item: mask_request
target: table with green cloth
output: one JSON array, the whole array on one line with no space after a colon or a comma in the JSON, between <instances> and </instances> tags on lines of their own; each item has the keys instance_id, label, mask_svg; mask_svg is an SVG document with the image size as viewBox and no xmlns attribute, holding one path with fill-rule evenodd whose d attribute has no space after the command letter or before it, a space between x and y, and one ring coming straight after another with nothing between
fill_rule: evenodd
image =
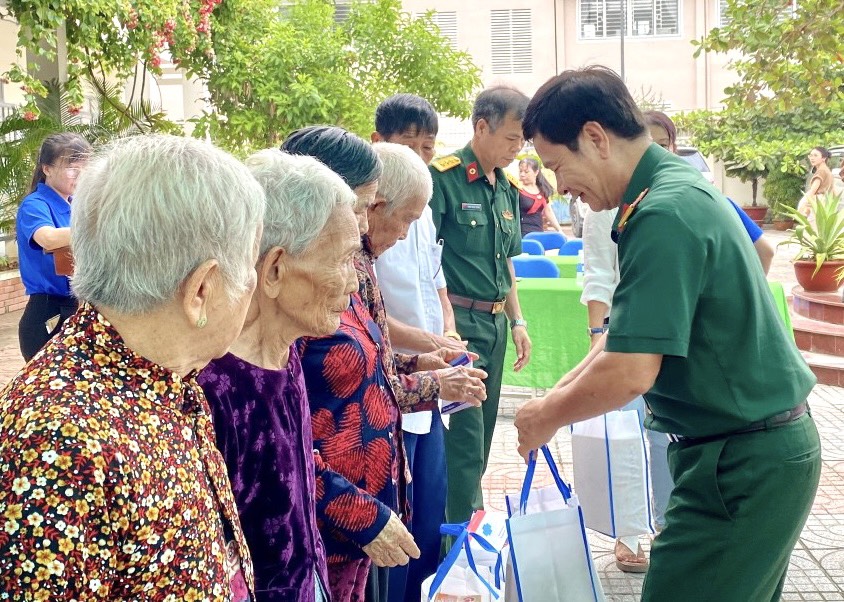
<instances>
[{"instance_id":1,"label":"table with green cloth","mask_svg":"<svg viewBox=\"0 0 844 602\"><path fill-rule=\"evenodd\" d=\"M576 278L576 267L578 260L578 256L562 255L564 256L556 255L546 255L546 258L551 260L558 267L560 274L560 278Z\"/></svg>"},{"instance_id":2,"label":"table with green cloth","mask_svg":"<svg viewBox=\"0 0 844 602\"><path fill-rule=\"evenodd\" d=\"M517 373L511 369L517 355L510 339L505 358L503 384L536 388L552 388L561 376L579 363L589 350L589 343L586 307L579 302L583 287L573 278L517 278L518 295L523 315L527 321L532 344L531 360L527 367Z\"/></svg>"},{"instance_id":3,"label":"table with green cloth","mask_svg":"<svg viewBox=\"0 0 844 602\"><path fill-rule=\"evenodd\" d=\"M529 324L529 331L532 342L532 353L529 365L518 373L511 370L516 356L512 341L508 339L508 346L505 358L503 384L535 388L551 388L567 372L578 364L586 355L589 349L588 325L586 308L580 301L582 286L573 278L517 278L518 293L523 315ZM789 332L793 334L785 293L781 282L768 282L777 308Z\"/></svg>"}]
</instances>

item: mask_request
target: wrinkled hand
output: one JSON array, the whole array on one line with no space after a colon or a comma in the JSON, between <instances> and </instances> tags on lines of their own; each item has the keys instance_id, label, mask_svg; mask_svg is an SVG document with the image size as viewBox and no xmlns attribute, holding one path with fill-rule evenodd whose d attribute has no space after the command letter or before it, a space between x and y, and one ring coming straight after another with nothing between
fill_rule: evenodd
<instances>
[{"instance_id":1,"label":"wrinkled hand","mask_svg":"<svg viewBox=\"0 0 844 602\"><path fill-rule=\"evenodd\" d=\"M374 540L362 548L363 552L369 556L375 565L381 567L391 567L408 564L410 558L419 559L420 552L412 536L395 513L391 512L391 516L381 531Z\"/></svg>"},{"instance_id":2,"label":"wrinkled hand","mask_svg":"<svg viewBox=\"0 0 844 602\"><path fill-rule=\"evenodd\" d=\"M417 371L433 370L437 370L451 367L449 362L454 360L464 353L468 353L469 357L473 361L477 360L479 356L472 352L468 352L464 349L456 349L443 347L435 351L418 355L416 367Z\"/></svg>"},{"instance_id":3,"label":"wrinkled hand","mask_svg":"<svg viewBox=\"0 0 844 602\"><path fill-rule=\"evenodd\" d=\"M440 398L451 401L465 401L477 407L487 398L485 386L481 379L487 378L487 373L481 369L458 366L437 371L440 383Z\"/></svg>"},{"instance_id":4,"label":"wrinkled hand","mask_svg":"<svg viewBox=\"0 0 844 602\"><path fill-rule=\"evenodd\" d=\"M464 340L458 340L453 338L431 334L430 336L433 344L439 349L443 348L455 351L459 353L466 351L468 342Z\"/></svg>"},{"instance_id":5,"label":"wrinkled hand","mask_svg":"<svg viewBox=\"0 0 844 602\"><path fill-rule=\"evenodd\" d=\"M535 450L547 443L553 438L558 429L547 417L547 398L536 398L529 401L517 409L514 424L518 433L518 453L527 461L530 451Z\"/></svg>"},{"instance_id":6,"label":"wrinkled hand","mask_svg":"<svg viewBox=\"0 0 844 602\"><path fill-rule=\"evenodd\" d=\"M532 344L527 332L527 329L523 326L514 326L511 331L512 339L516 350L517 358L514 364L514 371L518 372L528 365L530 359Z\"/></svg>"}]
</instances>

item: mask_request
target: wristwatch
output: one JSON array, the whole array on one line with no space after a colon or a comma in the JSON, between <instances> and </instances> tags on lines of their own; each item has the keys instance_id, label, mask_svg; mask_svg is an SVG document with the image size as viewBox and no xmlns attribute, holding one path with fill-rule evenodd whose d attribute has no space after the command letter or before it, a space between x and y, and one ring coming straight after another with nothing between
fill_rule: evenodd
<instances>
[{"instance_id":1,"label":"wristwatch","mask_svg":"<svg viewBox=\"0 0 844 602\"><path fill-rule=\"evenodd\" d=\"M515 318L517 319L512 319L510 322L510 327L511 329L517 326L522 326L526 328L527 328L527 321L523 319L519 318Z\"/></svg>"},{"instance_id":2,"label":"wristwatch","mask_svg":"<svg viewBox=\"0 0 844 602\"><path fill-rule=\"evenodd\" d=\"M606 327L589 327L588 329L590 338L591 337L597 335L602 334L607 331Z\"/></svg>"}]
</instances>

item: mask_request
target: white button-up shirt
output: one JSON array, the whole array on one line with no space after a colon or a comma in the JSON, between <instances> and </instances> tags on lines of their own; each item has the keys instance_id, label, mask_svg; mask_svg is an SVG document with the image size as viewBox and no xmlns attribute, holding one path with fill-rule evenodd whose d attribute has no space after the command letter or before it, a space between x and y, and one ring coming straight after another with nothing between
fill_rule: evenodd
<instances>
[{"instance_id":1,"label":"white button-up shirt","mask_svg":"<svg viewBox=\"0 0 844 602\"><path fill-rule=\"evenodd\" d=\"M430 207L426 207L420 218L410 225L406 239L399 241L376 260L375 267L379 285L388 315L401 322L438 335L443 335L444 321L438 290L447 287L441 267L442 246L438 244ZM431 430L432 411L405 414L402 418L403 430L417 434L426 434ZM405 349L396 348L400 352L413 352Z\"/></svg>"},{"instance_id":2,"label":"white button-up shirt","mask_svg":"<svg viewBox=\"0 0 844 602\"><path fill-rule=\"evenodd\" d=\"M590 301L598 301L607 305L609 314L614 292L619 280L619 271L617 251L617 245L611 239L612 228L618 209L596 212L588 209L584 218L583 233L584 269L583 291L581 297L581 303L586 304Z\"/></svg>"}]
</instances>

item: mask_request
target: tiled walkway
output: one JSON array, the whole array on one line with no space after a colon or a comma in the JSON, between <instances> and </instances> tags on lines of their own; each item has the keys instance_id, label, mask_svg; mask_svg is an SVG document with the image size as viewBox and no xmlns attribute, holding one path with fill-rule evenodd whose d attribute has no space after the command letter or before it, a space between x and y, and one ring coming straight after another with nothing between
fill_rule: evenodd
<instances>
[{"instance_id":1,"label":"tiled walkway","mask_svg":"<svg viewBox=\"0 0 844 602\"><path fill-rule=\"evenodd\" d=\"M844 600L844 389L818 385L808 399L821 434L823 450L823 467L819 489L813 509L792 558L783 600ZM490 466L484 479L484 492L487 508L505 511L504 494L519 492L524 474L524 463L516 452L517 436L513 423L515 409L533 394L530 389L504 387L491 454ZM644 576L623 573L616 568L612 552L612 539L590 532L590 543L607 598L616 602L635 602L639 599ZM567 481L572 479L572 462L569 433L563 429L552 442L551 448ZM537 467L537 486L551 485L552 481L547 469ZM642 537L643 548L647 549L647 538Z\"/></svg>"}]
</instances>

